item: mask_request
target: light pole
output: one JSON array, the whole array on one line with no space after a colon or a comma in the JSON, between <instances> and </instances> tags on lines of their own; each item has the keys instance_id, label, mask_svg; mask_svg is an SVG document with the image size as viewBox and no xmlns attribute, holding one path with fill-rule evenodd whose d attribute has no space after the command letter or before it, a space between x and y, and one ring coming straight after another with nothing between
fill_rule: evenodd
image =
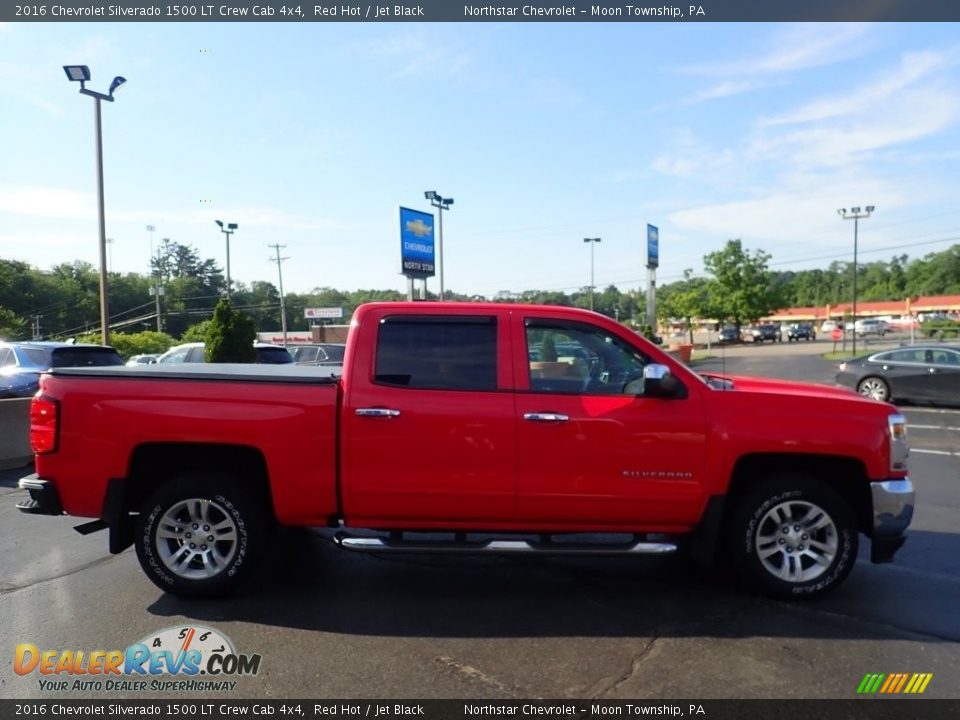
<instances>
[{"instance_id":1,"label":"light pole","mask_svg":"<svg viewBox=\"0 0 960 720\"><path fill-rule=\"evenodd\" d=\"M112 238L106 238L106 242L108 245L108 260L107 267L108 273L112 271L112 250L114 239Z\"/></svg>"},{"instance_id":2,"label":"light pole","mask_svg":"<svg viewBox=\"0 0 960 720\"><path fill-rule=\"evenodd\" d=\"M444 301L444 268L443 245L443 210L449 210L454 201L454 198L444 198L435 191L425 191L425 198L429 200L432 206L438 209L439 223L438 247L439 253L439 284L440 290L439 301Z\"/></svg>"},{"instance_id":3,"label":"light pole","mask_svg":"<svg viewBox=\"0 0 960 720\"><path fill-rule=\"evenodd\" d=\"M856 357L856 332L857 310L857 281L858 263L857 259L858 253L858 222L861 218L865 219L870 217L871 213L875 210L875 206L870 205L865 207L865 211L862 212L860 207L852 207L848 213L847 208L842 208L837 211L841 218L845 220L853 219L855 231L854 236L854 246L852 300L852 317L853 325L852 348L852 354Z\"/></svg>"},{"instance_id":4,"label":"light pole","mask_svg":"<svg viewBox=\"0 0 960 720\"><path fill-rule=\"evenodd\" d=\"M590 292L590 310L594 311L594 248L596 244L601 242L601 238L584 238L582 242L590 244L591 256Z\"/></svg>"},{"instance_id":5,"label":"light pole","mask_svg":"<svg viewBox=\"0 0 960 720\"><path fill-rule=\"evenodd\" d=\"M231 297L231 285L230 262L230 237L238 228L238 224L234 223L229 223L225 225L221 220L215 221L226 237L226 290L227 300L230 301Z\"/></svg>"},{"instance_id":6,"label":"light pole","mask_svg":"<svg viewBox=\"0 0 960 720\"><path fill-rule=\"evenodd\" d=\"M91 76L88 66L82 65L68 65L63 68L69 80L80 83L80 93L95 98L95 123L97 174L98 206L100 257L100 296L101 338L104 345L109 345L108 287L103 178L101 101L114 102L113 93L127 81L124 77L116 76L111 83L107 95L85 88L85 83L90 80Z\"/></svg>"}]
</instances>

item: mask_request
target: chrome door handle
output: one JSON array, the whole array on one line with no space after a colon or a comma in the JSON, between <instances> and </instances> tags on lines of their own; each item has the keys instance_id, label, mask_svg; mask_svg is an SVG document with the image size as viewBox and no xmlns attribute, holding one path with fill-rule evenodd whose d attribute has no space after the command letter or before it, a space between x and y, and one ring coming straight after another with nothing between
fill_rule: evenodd
<instances>
[{"instance_id":1,"label":"chrome door handle","mask_svg":"<svg viewBox=\"0 0 960 720\"><path fill-rule=\"evenodd\" d=\"M522 418L527 421L540 422L566 422L569 420L569 416L564 414L547 412L534 412L530 413L525 413Z\"/></svg>"},{"instance_id":2,"label":"chrome door handle","mask_svg":"<svg viewBox=\"0 0 960 720\"><path fill-rule=\"evenodd\" d=\"M356 408L355 415L363 417L385 417L390 418L397 417L401 414L399 410L383 408Z\"/></svg>"}]
</instances>

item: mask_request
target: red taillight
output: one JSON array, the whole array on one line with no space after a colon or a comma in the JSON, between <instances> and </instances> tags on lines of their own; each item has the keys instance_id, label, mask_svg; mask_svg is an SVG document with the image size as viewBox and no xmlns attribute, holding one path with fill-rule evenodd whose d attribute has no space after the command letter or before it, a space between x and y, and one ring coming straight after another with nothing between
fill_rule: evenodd
<instances>
[{"instance_id":1,"label":"red taillight","mask_svg":"<svg viewBox=\"0 0 960 720\"><path fill-rule=\"evenodd\" d=\"M30 411L30 439L33 452L37 454L49 453L56 450L58 422L58 403L37 394L32 400Z\"/></svg>"}]
</instances>

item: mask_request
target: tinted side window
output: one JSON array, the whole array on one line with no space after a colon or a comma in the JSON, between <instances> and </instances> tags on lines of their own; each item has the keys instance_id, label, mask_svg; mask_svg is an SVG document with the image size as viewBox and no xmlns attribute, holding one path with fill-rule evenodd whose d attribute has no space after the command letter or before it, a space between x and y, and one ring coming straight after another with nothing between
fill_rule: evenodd
<instances>
[{"instance_id":1,"label":"tinted side window","mask_svg":"<svg viewBox=\"0 0 960 720\"><path fill-rule=\"evenodd\" d=\"M497 387L497 336L496 319L491 317L463 318L395 317L381 320L377 345L375 380L379 383L410 388L487 391L495 391Z\"/></svg>"},{"instance_id":2,"label":"tinted side window","mask_svg":"<svg viewBox=\"0 0 960 720\"><path fill-rule=\"evenodd\" d=\"M876 361L885 362L924 362L923 350L899 350L886 353L876 356Z\"/></svg>"},{"instance_id":3,"label":"tinted side window","mask_svg":"<svg viewBox=\"0 0 960 720\"><path fill-rule=\"evenodd\" d=\"M319 348L315 347L299 347L294 349L294 358L296 362L313 362L317 360Z\"/></svg>"},{"instance_id":4,"label":"tinted side window","mask_svg":"<svg viewBox=\"0 0 960 720\"><path fill-rule=\"evenodd\" d=\"M345 346L339 345L330 345L323 348L328 360L342 362L345 356Z\"/></svg>"},{"instance_id":5,"label":"tinted side window","mask_svg":"<svg viewBox=\"0 0 960 720\"><path fill-rule=\"evenodd\" d=\"M53 350L52 359L52 367L84 367L117 366L125 364L116 351L111 348L73 347L61 347Z\"/></svg>"},{"instance_id":6,"label":"tinted side window","mask_svg":"<svg viewBox=\"0 0 960 720\"><path fill-rule=\"evenodd\" d=\"M11 350L7 348L0 348L0 368L5 367L11 366L15 365L16 360Z\"/></svg>"},{"instance_id":7,"label":"tinted side window","mask_svg":"<svg viewBox=\"0 0 960 720\"><path fill-rule=\"evenodd\" d=\"M163 362L166 363L185 363L188 353L191 348L181 348L165 356Z\"/></svg>"}]
</instances>

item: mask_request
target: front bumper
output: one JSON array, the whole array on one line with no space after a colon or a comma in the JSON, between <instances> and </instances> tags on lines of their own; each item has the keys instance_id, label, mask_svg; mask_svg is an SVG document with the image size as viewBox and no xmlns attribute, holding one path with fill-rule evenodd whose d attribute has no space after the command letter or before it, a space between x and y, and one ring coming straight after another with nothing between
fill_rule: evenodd
<instances>
[{"instance_id":1,"label":"front bumper","mask_svg":"<svg viewBox=\"0 0 960 720\"><path fill-rule=\"evenodd\" d=\"M49 481L40 479L35 473L20 479L18 484L19 488L29 491L30 497L16 505L17 509L27 514L58 515L63 514L63 509L57 489L54 484Z\"/></svg>"},{"instance_id":2,"label":"front bumper","mask_svg":"<svg viewBox=\"0 0 960 720\"><path fill-rule=\"evenodd\" d=\"M875 563L890 562L898 549L902 546L906 539L904 534L912 519L915 500L915 490L909 478L870 482L873 510L873 519L871 555L871 561Z\"/></svg>"}]
</instances>

